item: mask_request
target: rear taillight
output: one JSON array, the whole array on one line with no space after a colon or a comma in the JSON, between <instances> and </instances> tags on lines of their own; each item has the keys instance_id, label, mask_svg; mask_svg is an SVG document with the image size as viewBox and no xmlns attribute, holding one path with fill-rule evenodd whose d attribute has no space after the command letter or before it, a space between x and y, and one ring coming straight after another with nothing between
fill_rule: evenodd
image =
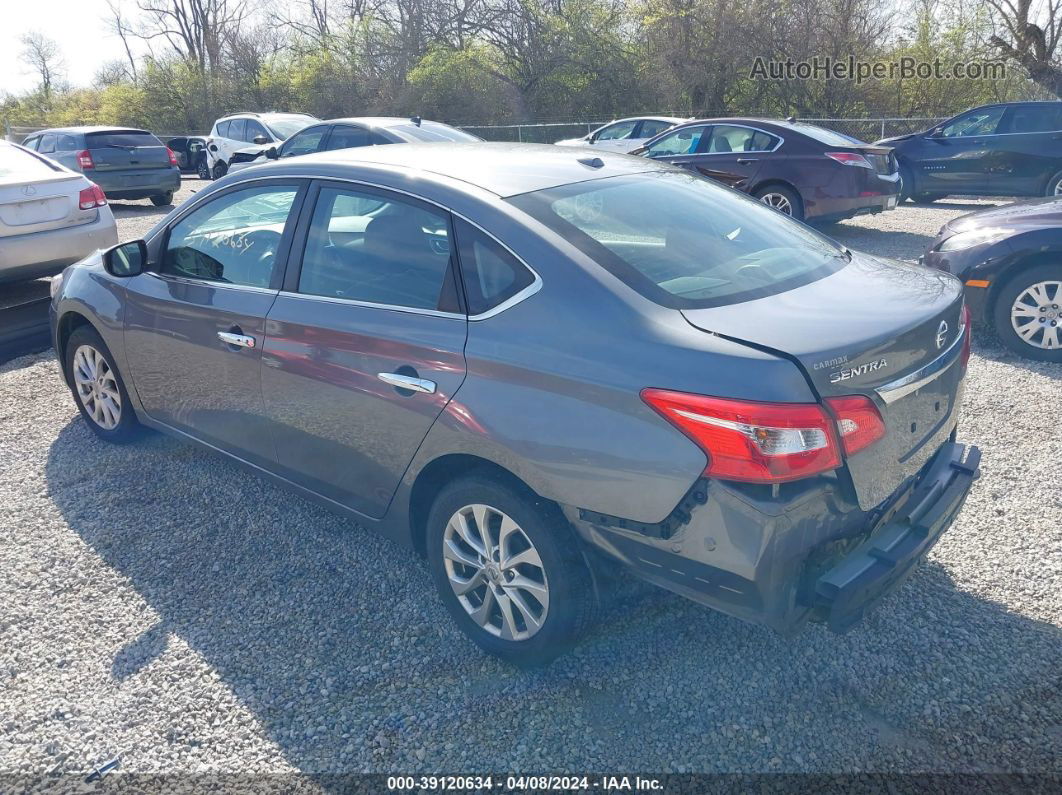
<instances>
[{"instance_id":1,"label":"rear taillight","mask_svg":"<svg viewBox=\"0 0 1062 795\"><path fill-rule=\"evenodd\" d=\"M844 165L873 169L873 165L861 154L846 152L826 152L824 155Z\"/></svg>"},{"instance_id":2,"label":"rear taillight","mask_svg":"<svg viewBox=\"0 0 1062 795\"><path fill-rule=\"evenodd\" d=\"M76 158L79 167L83 169L94 169L94 162L90 152L87 150L83 150L77 153Z\"/></svg>"},{"instance_id":3,"label":"rear taillight","mask_svg":"<svg viewBox=\"0 0 1062 795\"><path fill-rule=\"evenodd\" d=\"M177 158L175 154L171 149L167 147L166 151L167 151L169 159L170 165L174 166L178 166Z\"/></svg>"},{"instance_id":4,"label":"rear taillight","mask_svg":"<svg viewBox=\"0 0 1062 795\"><path fill-rule=\"evenodd\" d=\"M705 475L727 479L761 483L772 483L794 480L837 468L841 463L833 422L819 404L763 403L719 398L655 389L644 389L641 394L643 400L697 444L709 458Z\"/></svg>"},{"instance_id":5,"label":"rear taillight","mask_svg":"<svg viewBox=\"0 0 1062 795\"><path fill-rule=\"evenodd\" d=\"M968 306L965 303L962 308L963 333L964 337L962 347L960 359L961 367L965 374L971 354L972 334L972 315Z\"/></svg>"},{"instance_id":6,"label":"rear taillight","mask_svg":"<svg viewBox=\"0 0 1062 795\"><path fill-rule=\"evenodd\" d=\"M106 206L108 202L103 191L98 185L93 184L89 187L84 189L79 192L79 208L82 210L88 210L97 207Z\"/></svg>"},{"instance_id":7,"label":"rear taillight","mask_svg":"<svg viewBox=\"0 0 1062 795\"><path fill-rule=\"evenodd\" d=\"M864 396L845 396L826 399L826 403L834 414L846 456L852 455L869 446L880 439L885 435L885 426L880 413L872 400Z\"/></svg>"}]
</instances>

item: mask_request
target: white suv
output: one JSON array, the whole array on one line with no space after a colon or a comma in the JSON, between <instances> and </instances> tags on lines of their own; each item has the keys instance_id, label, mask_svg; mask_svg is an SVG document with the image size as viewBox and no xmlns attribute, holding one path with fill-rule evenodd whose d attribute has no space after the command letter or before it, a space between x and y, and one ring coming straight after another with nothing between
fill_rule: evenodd
<instances>
[{"instance_id":1,"label":"white suv","mask_svg":"<svg viewBox=\"0 0 1062 795\"><path fill-rule=\"evenodd\" d=\"M320 120L315 117L305 114L271 112L267 113L243 112L222 117L215 122L206 145L207 166L211 177L216 180L225 175L235 153L249 146L279 144L297 132Z\"/></svg>"}]
</instances>

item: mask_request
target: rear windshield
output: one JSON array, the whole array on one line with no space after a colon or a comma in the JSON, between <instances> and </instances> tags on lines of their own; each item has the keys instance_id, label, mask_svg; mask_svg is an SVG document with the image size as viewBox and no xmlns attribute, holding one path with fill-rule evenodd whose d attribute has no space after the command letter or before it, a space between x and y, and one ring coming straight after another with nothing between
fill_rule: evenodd
<instances>
[{"instance_id":1,"label":"rear windshield","mask_svg":"<svg viewBox=\"0 0 1062 795\"><path fill-rule=\"evenodd\" d=\"M474 135L448 125L423 121L419 127L412 122L387 128L407 140L422 142L474 142L483 140Z\"/></svg>"},{"instance_id":2,"label":"rear windshield","mask_svg":"<svg viewBox=\"0 0 1062 795\"><path fill-rule=\"evenodd\" d=\"M826 276L847 264L848 258L843 249L817 232L738 192L691 173L670 169L583 182L511 197L510 201L543 223L642 294L662 305L679 308L699 308L735 303L782 292Z\"/></svg>"},{"instance_id":3,"label":"rear windshield","mask_svg":"<svg viewBox=\"0 0 1062 795\"><path fill-rule=\"evenodd\" d=\"M151 133L144 131L116 131L111 132L87 133L85 137L88 149L103 148L110 146L131 147L163 146L161 141Z\"/></svg>"},{"instance_id":4,"label":"rear windshield","mask_svg":"<svg viewBox=\"0 0 1062 795\"><path fill-rule=\"evenodd\" d=\"M61 170L58 166L52 165L45 159L10 145L0 143L0 183L8 184L50 177Z\"/></svg>"},{"instance_id":5,"label":"rear windshield","mask_svg":"<svg viewBox=\"0 0 1062 795\"><path fill-rule=\"evenodd\" d=\"M801 123L787 123L771 122L780 127L791 129L826 145L848 147L865 145L865 142L858 139L838 132L813 125Z\"/></svg>"}]
</instances>

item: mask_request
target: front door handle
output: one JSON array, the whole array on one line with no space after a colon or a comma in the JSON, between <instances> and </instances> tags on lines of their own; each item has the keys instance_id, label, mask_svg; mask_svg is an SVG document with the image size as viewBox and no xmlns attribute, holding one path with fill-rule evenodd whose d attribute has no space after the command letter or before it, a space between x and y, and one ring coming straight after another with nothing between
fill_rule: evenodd
<instances>
[{"instance_id":1,"label":"front door handle","mask_svg":"<svg viewBox=\"0 0 1062 795\"><path fill-rule=\"evenodd\" d=\"M753 163L758 161L758 158L738 158L736 162L739 164L748 164Z\"/></svg>"},{"instance_id":2,"label":"front door handle","mask_svg":"<svg viewBox=\"0 0 1062 795\"><path fill-rule=\"evenodd\" d=\"M432 394L436 392L437 384L433 381L399 373L394 373L382 372L377 374L380 380L397 388L423 393Z\"/></svg>"},{"instance_id":3,"label":"front door handle","mask_svg":"<svg viewBox=\"0 0 1062 795\"><path fill-rule=\"evenodd\" d=\"M256 341L253 336L245 335L238 333L238 329L227 332L221 331L217 332L218 338L227 344L231 346L243 348L256 348Z\"/></svg>"}]
</instances>

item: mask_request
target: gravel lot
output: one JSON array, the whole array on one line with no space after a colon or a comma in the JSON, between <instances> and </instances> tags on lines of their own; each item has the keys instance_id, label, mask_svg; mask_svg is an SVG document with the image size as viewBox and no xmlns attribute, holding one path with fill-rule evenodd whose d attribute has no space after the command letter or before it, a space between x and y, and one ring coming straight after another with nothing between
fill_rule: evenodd
<instances>
[{"instance_id":1,"label":"gravel lot","mask_svg":"<svg viewBox=\"0 0 1062 795\"><path fill-rule=\"evenodd\" d=\"M644 771L1000 771L1062 772L1062 491L1059 477L1061 365L1037 365L1011 356L989 340L976 339L960 438L983 447L983 474L958 521L907 585L863 625L842 638L813 627L788 640L657 591L634 587L611 605L593 635L572 654L543 671L519 672L482 655L454 629L434 595L426 566L404 550L206 453L160 435L123 449L102 444L83 426L48 354L21 358L0 368L0 773L81 774L119 755L122 771L167 773L397 771L453 772ZM826 231L853 247L913 260L946 219L987 203L944 202L831 226ZM163 212L145 203L115 204L123 240L141 235Z\"/></svg>"}]
</instances>

